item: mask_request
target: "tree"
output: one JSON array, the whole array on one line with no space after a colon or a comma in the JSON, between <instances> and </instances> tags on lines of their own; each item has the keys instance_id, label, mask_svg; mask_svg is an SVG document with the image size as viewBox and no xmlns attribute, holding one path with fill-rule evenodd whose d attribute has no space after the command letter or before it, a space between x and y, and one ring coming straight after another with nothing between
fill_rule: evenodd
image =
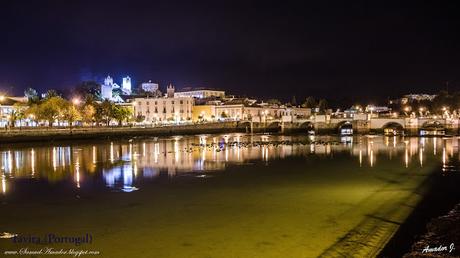
<instances>
[{"instance_id":1,"label":"tree","mask_svg":"<svg viewBox=\"0 0 460 258\"><path fill-rule=\"evenodd\" d=\"M325 112L328 106L328 104L326 100L324 99L320 99L318 103L318 106L319 112Z\"/></svg>"},{"instance_id":2,"label":"tree","mask_svg":"<svg viewBox=\"0 0 460 258\"><path fill-rule=\"evenodd\" d=\"M114 116L114 109L115 105L113 102L106 100L104 101L103 101L101 105L102 107L102 111L103 117L105 120L106 121L106 125L109 126L110 124L110 122Z\"/></svg>"},{"instance_id":3,"label":"tree","mask_svg":"<svg viewBox=\"0 0 460 258\"><path fill-rule=\"evenodd\" d=\"M37 103L39 102L39 98L38 93L35 89L31 88L27 88L24 92L24 96L27 97L29 104Z\"/></svg>"},{"instance_id":4,"label":"tree","mask_svg":"<svg viewBox=\"0 0 460 258\"><path fill-rule=\"evenodd\" d=\"M139 123L143 122L144 120L145 122L145 116L139 114L139 115L136 116L135 121Z\"/></svg>"},{"instance_id":5,"label":"tree","mask_svg":"<svg viewBox=\"0 0 460 258\"><path fill-rule=\"evenodd\" d=\"M112 115L114 120L118 121L118 125L121 126L123 122L124 121L128 121L131 117L132 113L131 112L128 108L118 106L114 106L113 108Z\"/></svg>"},{"instance_id":6,"label":"tree","mask_svg":"<svg viewBox=\"0 0 460 258\"><path fill-rule=\"evenodd\" d=\"M296 96L294 95L291 100L291 104L292 106L296 106L297 104Z\"/></svg>"},{"instance_id":7,"label":"tree","mask_svg":"<svg viewBox=\"0 0 460 258\"><path fill-rule=\"evenodd\" d=\"M84 123L88 124L92 124L95 120L96 109L95 108L92 104L85 104L82 109L81 114L81 118Z\"/></svg>"},{"instance_id":8,"label":"tree","mask_svg":"<svg viewBox=\"0 0 460 258\"><path fill-rule=\"evenodd\" d=\"M303 102L302 107L309 108L316 108L317 104L316 105L316 100L312 97L310 96L306 98L304 104Z\"/></svg>"},{"instance_id":9,"label":"tree","mask_svg":"<svg viewBox=\"0 0 460 258\"><path fill-rule=\"evenodd\" d=\"M73 95L76 96L80 97L81 99L85 99L89 96L93 98L94 99L101 99L101 85L98 83L94 81L84 81L75 86L72 92Z\"/></svg>"},{"instance_id":10,"label":"tree","mask_svg":"<svg viewBox=\"0 0 460 258\"><path fill-rule=\"evenodd\" d=\"M103 119L108 127L109 126L112 119L114 119L114 114L116 106L114 103L108 100L104 100L99 106L96 110L96 116L100 117L102 121Z\"/></svg>"},{"instance_id":11,"label":"tree","mask_svg":"<svg viewBox=\"0 0 460 258\"><path fill-rule=\"evenodd\" d=\"M49 98L45 99L42 103L38 105L37 116L38 120L44 120L48 121L48 125L51 127L52 126L54 121L59 120L67 104L66 102L67 101L62 98L58 96L56 96Z\"/></svg>"},{"instance_id":12,"label":"tree","mask_svg":"<svg viewBox=\"0 0 460 258\"><path fill-rule=\"evenodd\" d=\"M39 115L39 105L37 104L31 104L25 111L25 116L29 117L32 120L36 121L40 120Z\"/></svg>"},{"instance_id":13,"label":"tree","mask_svg":"<svg viewBox=\"0 0 460 258\"><path fill-rule=\"evenodd\" d=\"M16 122L24 119L25 118L25 114L24 109L25 111L25 106L19 103L15 103L13 106L12 112L9 115L9 121L8 121L11 125L11 127L14 127Z\"/></svg>"},{"instance_id":14,"label":"tree","mask_svg":"<svg viewBox=\"0 0 460 258\"><path fill-rule=\"evenodd\" d=\"M79 120L81 119L81 115L80 113L74 104L67 101L66 102L62 111L62 115L63 119L67 121L70 127L71 128L74 122Z\"/></svg>"},{"instance_id":15,"label":"tree","mask_svg":"<svg viewBox=\"0 0 460 258\"><path fill-rule=\"evenodd\" d=\"M50 99L54 97L59 97L59 95L56 90L50 89L52 90L48 90L45 94L45 100Z\"/></svg>"}]
</instances>

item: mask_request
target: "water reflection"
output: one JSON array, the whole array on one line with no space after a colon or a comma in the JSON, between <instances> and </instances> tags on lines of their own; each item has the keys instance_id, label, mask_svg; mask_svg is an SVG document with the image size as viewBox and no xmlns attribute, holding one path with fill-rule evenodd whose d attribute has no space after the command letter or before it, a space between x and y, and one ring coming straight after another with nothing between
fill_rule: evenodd
<instances>
[{"instance_id":1,"label":"water reflection","mask_svg":"<svg viewBox=\"0 0 460 258\"><path fill-rule=\"evenodd\" d=\"M152 179L160 177L193 176L202 177L207 173L223 170L230 164L262 161L267 163L274 159L281 159L291 156L303 156L307 158L312 155L334 158L334 153L346 153L357 160L357 167L377 168L381 162L389 161L396 162L407 168L413 165L423 167L429 159L437 160L442 166L442 170L447 173L456 169L456 162L459 158L458 143L459 138L415 138L372 136L353 137L303 136L247 135L241 134L229 134L225 135L205 135L159 139L116 141L107 143L58 146L35 146L31 148L5 148L0 151L1 177L1 191L4 196L10 189L9 185L19 178L39 178L54 182L71 179L77 189L83 186L86 180L102 177L107 187L127 192L136 191L136 182L143 179Z\"/></svg>"}]
</instances>

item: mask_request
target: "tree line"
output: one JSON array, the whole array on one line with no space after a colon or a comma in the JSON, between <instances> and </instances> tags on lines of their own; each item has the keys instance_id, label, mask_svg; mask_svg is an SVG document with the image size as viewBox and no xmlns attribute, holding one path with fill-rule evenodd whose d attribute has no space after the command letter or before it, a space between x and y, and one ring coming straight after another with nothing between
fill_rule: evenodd
<instances>
[{"instance_id":1,"label":"tree line","mask_svg":"<svg viewBox=\"0 0 460 258\"><path fill-rule=\"evenodd\" d=\"M93 125L97 126L104 125L110 125L111 121L116 121L120 126L125 122L130 122L132 118L132 114L131 110L125 107L119 106L109 100L97 101L95 97L90 94L86 94L83 100L78 99L68 100L62 97L55 90L50 90L45 94L43 98L39 98L38 94L33 89L29 89L24 93L28 99L28 103L16 103L11 114L9 116L9 122L11 126L15 125L17 121L27 119L40 125L46 125L51 127L55 124L72 126L79 125Z\"/></svg>"}]
</instances>

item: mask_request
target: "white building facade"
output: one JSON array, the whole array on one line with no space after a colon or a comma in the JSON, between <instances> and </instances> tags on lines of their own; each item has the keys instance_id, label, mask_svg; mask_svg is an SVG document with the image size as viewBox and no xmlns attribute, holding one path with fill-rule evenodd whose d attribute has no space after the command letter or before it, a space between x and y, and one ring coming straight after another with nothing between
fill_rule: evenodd
<instances>
[{"instance_id":1,"label":"white building facade","mask_svg":"<svg viewBox=\"0 0 460 258\"><path fill-rule=\"evenodd\" d=\"M142 118L138 120L143 120L143 123L148 124L157 124L178 123L182 123L191 122L192 116L192 108L194 104L194 99L190 97L177 97L170 98L164 97L162 98L137 98L133 99L133 108L135 117Z\"/></svg>"},{"instance_id":2,"label":"white building facade","mask_svg":"<svg viewBox=\"0 0 460 258\"><path fill-rule=\"evenodd\" d=\"M147 92L155 93L159 88L159 85L156 83L152 83L150 80L149 82L145 82L141 84L142 91L143 90Z\"/></svg>"},{"instance_id":3,"label":"white building facade","mask_svg":"<svg viewBox=\"0 0 460 258\"><path fill-rule=\"evenodd\" d=\"M121 88L117 83L116 84L111 76L107 76L104 80L104 82L101 86L101 98L104 100L109 100L117 102L123 102L123 99L120 98L120 96L114 95L114 90L119 89L121 89L123 95L131 95L132 91L131 86L131 78L128 76L123 78L122 80L122 84Z\"/></svg>"},{"instance_id":4,"label":"white building facade","mask_svg":"<svg viewBox=\"0 0 460 258\"><path fill-rule=\"evenodd\" d=\"M189 97L200 98L219 97L224 98L225 96L225 91L211 90L190 90L192 91L175 92L174 95L176 97Z\"/></svg>"},{"instance_id":5,"label":"white building facade","mask_svg":"<svg viewBox=\"0 0 460 258\"><path fill-rule=\"evenodd\" d=\"M131 79L128 75L127 77L123 77L122 82L122 90L124 94L129 95L130 95L132 91L131 83Z\"/></svg>"},{"instance_id":6,"label":"white building facade","mask_svg":"<svg viewBox=\"0 0 460 258\"><path fill-rule=\"evenodd\" d=\"M263 107L259 106L246 106L243 104L232 104L230 105L199 105L193 106L193 117L195 121L216 121L229 120L233 121L246 120L258 121L265 120L281 119L284 117L291 117L291 121L294 118L308 118L311 114L311 109L307 108L287 107L271 107L267 106Z\"/></svg>"}]
</instances>

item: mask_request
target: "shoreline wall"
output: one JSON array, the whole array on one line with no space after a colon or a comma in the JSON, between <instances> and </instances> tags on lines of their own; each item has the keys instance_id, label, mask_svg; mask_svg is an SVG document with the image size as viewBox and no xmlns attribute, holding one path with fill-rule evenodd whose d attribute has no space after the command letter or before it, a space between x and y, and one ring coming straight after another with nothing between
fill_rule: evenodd
<instances>
[{"instance_id":1,"label":"shoreline wall","mask_svg":"<svg viewBox=\"0 0 460 258\"><path fill-rule=\"evenodd\" d=\"M222 133L245 132L245 128L243 128L236 122L227 122L225 123L199 124L193 125L168 126L156 127L109 127L77 128L70 129L68 128L54 128L20 129L0 131L0 143L31 142L48 141L71 140L102 139L119 138L124 137L161 136L180 135L203 134Z\"/></svg>"},{"instance_id":2,"label":"shoreline wall","mask_svg":"<svg viewBox=\"0 0 460 258\"><path fill-rule=\"evenodd\" d=\"M265 125L262 123L254 123L252 129L249 123L245 122L220 122L214 123L151 127L88 127L62 128L17 128L6 130L0 130L0 143L33 142L47 141L76 140L107 139L125 137L143 137L164 136L183 135L204 134L227 133L233 133L237 132L244 133L271 133L294 134L308 134L308 129L296 126L287 126L283 128L279 125ZM334 135L338 134L338 129L326 126L322 127L319 126L315 131L317 135ZM375 134L383 134L383 130L358 130L354 130L356 135ZM418 130L409 130L405 129L405 136L418 136ZM457 131L448 129L446 133L450 135L458 135Z\"/></svg>"}]
</instances>

